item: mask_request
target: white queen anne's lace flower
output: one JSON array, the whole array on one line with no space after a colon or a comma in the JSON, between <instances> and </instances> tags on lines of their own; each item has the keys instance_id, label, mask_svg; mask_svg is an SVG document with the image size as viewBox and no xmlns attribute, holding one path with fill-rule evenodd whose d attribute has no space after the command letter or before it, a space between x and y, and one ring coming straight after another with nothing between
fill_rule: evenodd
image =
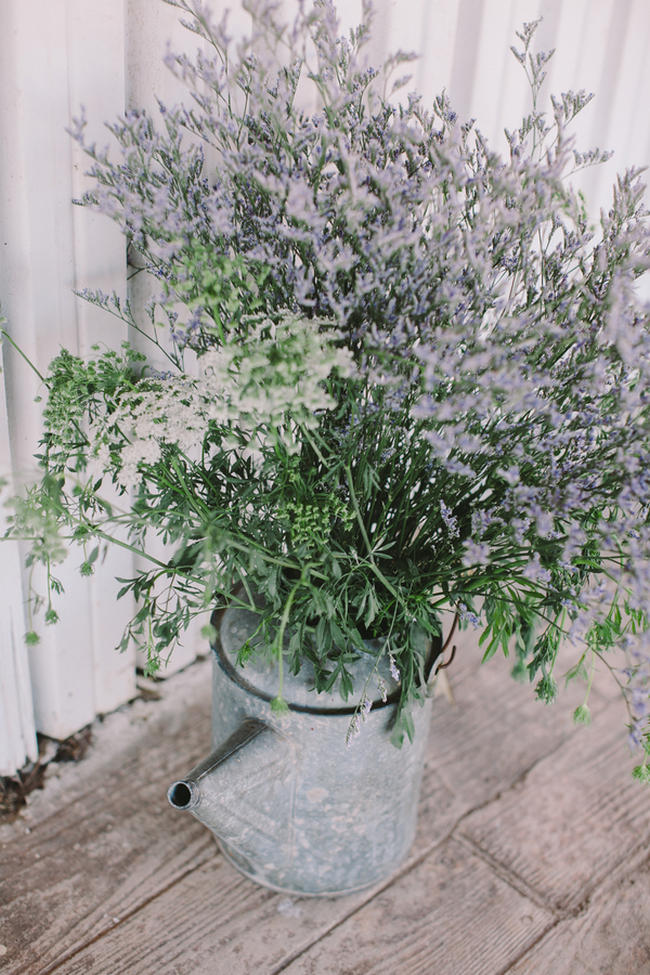
<instances>
[{"instance_id":1,"label":"white queen anne's lace flower","mask_svg":"<svg viewBox=\"0 0 650 975\"><path fill-rule=\"evenodd\" d=\"M352 354L347 350L335 347L336 334L322 330L322 323L287 314L278 322L264 321L253 326L243 340L235 340L207 352L198 359L198 377L184 375L146 379L135 389L123 395L116 413L99 415L91 425L90 435L105 460L109 445L119 447L121 460L118 481L125 487L134 487L143 468L160 460L163 444L173 445L191 459L200 457L210 424L221 426L223 434L231 434L230 443L255 450L279 440L290 453L298 449L297 429L315 429L319 413L335 405L325 386L325 381L333 370L348 376L353 368Z\"/></svg>"}]
</instances>

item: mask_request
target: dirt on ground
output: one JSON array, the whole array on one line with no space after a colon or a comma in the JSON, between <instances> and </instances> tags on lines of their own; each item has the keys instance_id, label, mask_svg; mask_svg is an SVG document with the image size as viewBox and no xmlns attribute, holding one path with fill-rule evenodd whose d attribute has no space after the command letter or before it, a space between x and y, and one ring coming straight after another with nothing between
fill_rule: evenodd
<instances>
[{"instance_id":1,"label":"dirt on ground","mask_svg":"<svg viewBox=\"0 0 650 975\"><path fill-rule=\"evenodd\" d=\"M0 823L14 821L26 803L26 797L34 790L43 788L49 765L53 762L77 762L83 759L92 740L92 726L88 726L62 741L56 741L42 735L38 735L39 755L36 761L28 763L13 775L0 777Z\"/></svg>"}]
</instances>

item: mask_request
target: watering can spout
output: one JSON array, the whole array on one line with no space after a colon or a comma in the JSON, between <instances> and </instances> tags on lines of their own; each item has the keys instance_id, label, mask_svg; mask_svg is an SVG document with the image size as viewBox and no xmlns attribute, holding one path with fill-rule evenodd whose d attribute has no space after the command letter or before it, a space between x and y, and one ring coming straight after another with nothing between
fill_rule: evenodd
<instances>
[{"instance_id":1,"label":"watering can spout","mask_svg":"<svg viewBox=\"0 0 650 975\"><path fill-rule=\"evenodd\" d=\"M176 809L190 812L225 843L239 846L246 833L266 830L264 783L268 783L269 766L277 766L275 781L283 781L288 758L283 737L258 718L246 718L232 735L184 777L172 783L167 794L170 804Z\"/></svg>"}]
</instances>

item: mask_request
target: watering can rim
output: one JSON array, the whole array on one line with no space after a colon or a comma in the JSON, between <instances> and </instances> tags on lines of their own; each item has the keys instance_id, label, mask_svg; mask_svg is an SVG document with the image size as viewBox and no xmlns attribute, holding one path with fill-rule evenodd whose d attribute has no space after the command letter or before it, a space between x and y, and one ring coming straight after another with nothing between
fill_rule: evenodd
<instances>
[{"instance_id":1,"label":"watering can rim","mask_svg":"<svg viewBox=\"0 0 650 975\"><path fill-rule=\"evenodd\" d=\"M220 667L230 679L248 693L269 704L273 701L275 696L259 688L242 675L241 670L235 667L222 645L219 635L221 619L226 609L218 608L211 614L211 624L217 634L217 639L211 645L211 649ZM346 716L350 717L354 715L357 709L357 705L331 706L315 706L289 702L287 704L290 711L318 715ZM400 685L383 699L381 698L372 701L370 710L375 711L395 705L399 700L401 689ZM432 642L429 661L426 670L430 670L432 661L436 659L441 650L442 640Z\"/></svg>"}]
</instances>

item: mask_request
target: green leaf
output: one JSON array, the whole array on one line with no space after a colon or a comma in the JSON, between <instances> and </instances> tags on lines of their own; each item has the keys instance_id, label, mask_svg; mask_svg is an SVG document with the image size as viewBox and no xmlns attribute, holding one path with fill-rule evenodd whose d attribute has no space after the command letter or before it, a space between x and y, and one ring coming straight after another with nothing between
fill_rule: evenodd
<instances>
[{"instance_id":1,"label":"green leaf","mask_svg":"<svg viewBox=\"0 0 650 975\"><path fill-rule=\"evenodd\" d=\"M328 621L321 615L316 626L315 637L316 645L319 650L323 649L325 652L329 652L329 628Z\"/></svg>"},{"instance_id":2,"label":"green leaf","mask_svg":"<svg viewBox=\"0 0 650 975\"><path fill-rule=\"evenodd\" d=\"M354 689L352 679L346 668L342 666L340 670L340 686L339 691L344 701L347 701Z\"/></svg>"},{"instance_id":3,"label":"green leaf","mask_svg":"<svg viewBox=\"0 0 650 975\"><path fill-rule=\"evenodd\" d=\"M201 634L202 638L208 642L212 646L216 643L218 636L217 630L211 623L207 623L201 627Z\"/></svg>"},{"instance_id":4,"label":"green leaf","mask_svg":"<svg viewBox=\"0 0 650 975\"><path fill-rule=\"evenodd\" d=\"M498 638L493 637L488 647L485 651L482 658L482 663L486 662L494 656L499 646Z\"/></svg>"},{"instance_id":5,"label":"green leaf","mask_svg":"<svg viewBox=\"0 0 650 975\"><path fill-rule=\"evenodd\" d=\"M254 648L250 640L247 640L240 648L237 653L237 666L244 666L253 654Z\"/></svg>"},{"instance_id":6,"label":"green leaf","mask_svg":"<svg viewBox=\"0 0 650 975\"><path fill-rule=\"evenodd\" d=\"M588 673L584 663L584 658L581 658L576 665L568 670L565 676L565 686L569 684L570 681L578 677L586 681L588 680Z\"/></svg>"},{"instance_id":7,"label":"green leaf","mask_svg":"<svg viewBox=\"0 0 650 975\"><path fill-rule=\"evenodd\" d=\"M371 624L376 618L380 608L373 589L369 588L367 595L367 606L364 618L364 627L369 628Z\"/></svg>"},{"instance_id":8,"label":"green leaf","mask_svg":"<svg viewBox=\"0 0 650 975\"><path fill-rule=\"evenodd\" d=\"M330 631L333 644L337 647L344 648L346 644L346 638L343 632L336 622L332 618L329 622Z\"/></svg>"},{"instance_id":9,"label":"green leaf","mask_svg":"<svg viewBox=\"0 0 650 975\"><path fill-rule=\"evenodd\" d=\"M276 696L271 702L271 710L275 713L283 714L289 712L289 707L286 701L280 696Z\"/></svg>"}]
</instances>

